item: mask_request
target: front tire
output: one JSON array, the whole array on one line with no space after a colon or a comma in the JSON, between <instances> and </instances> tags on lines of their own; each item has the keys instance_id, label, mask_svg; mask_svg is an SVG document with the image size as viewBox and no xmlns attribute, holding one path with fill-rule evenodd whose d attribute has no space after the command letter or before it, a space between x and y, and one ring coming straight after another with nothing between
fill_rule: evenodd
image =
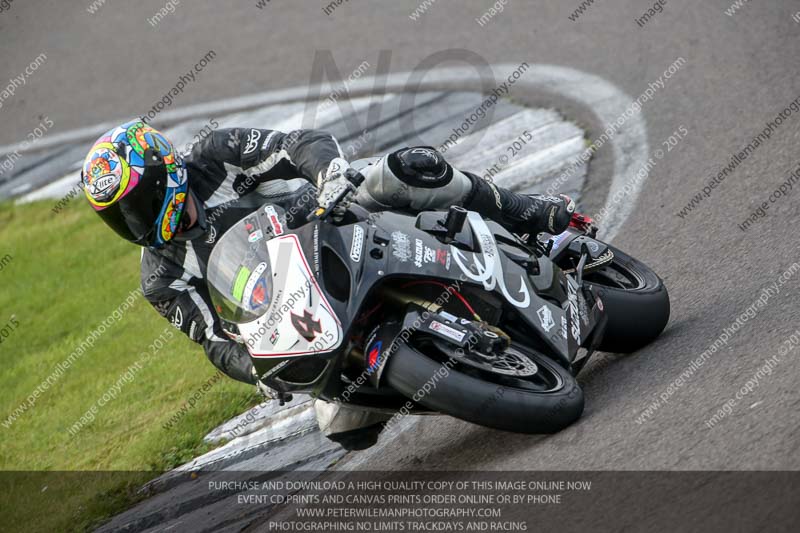
<instances>
[{"instance_id":1,"label":"front tire","mask_svg":"<svg viewBox=\"0 0 800 533\"><path fill-rule=\"evenodd\" d=\"M554 433L573 423L581 416L584 405L583 391L570 373L555 362L517 344L512 345L512 349L530 358L537 366L543 382L551 385L538 390L516 378L491 374L445 358L445 364L404 342L388 360L384 375L389 385L409 398L429 408L469 422L492 428L522 433Z\"/></svg>"},{"instance_id":2,"label":"front tire","mask_svg":"<svg viewBox=\"0 0 800 533\"><path fill-rule=\"evenodd\" d=\"M626 353L634 352L650 343L658 337L668 322L670 314L670 304L667 290L662 280L645 264L613 247L609 246L614 255L612 263L584 276L584 280L601 298L608 321L604 336L597 349L605 352Z\"/></svg>"}]
</instances>

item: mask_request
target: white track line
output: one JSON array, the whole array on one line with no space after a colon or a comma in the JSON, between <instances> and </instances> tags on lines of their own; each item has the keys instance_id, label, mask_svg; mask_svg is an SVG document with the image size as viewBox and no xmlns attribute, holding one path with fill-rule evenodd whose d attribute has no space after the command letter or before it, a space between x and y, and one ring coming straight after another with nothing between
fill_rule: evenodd
<instances>
[{"instance_id":1,"label":"white track line","mask_svg":"<svg viewBox=\"0 0 800 533\"><path fill-rule=\"evenodd\" d=\"M549 93L577 103L591 111L598 120L596 131L602 131L621 116L633 99L610 82L598 76L567 67L533 63L513 86L513 91L530 90ZM635 173L646 163L649 151L645 124L641 112L637 112L619 129L611 142L614 159L614 172L606 201L607 214L603 221L603 236L607 241L614 237L632 211L645 180L634 180ZM161 126L192 118L214 116L246 109L307 99L311 95L325 97L330 85L320 86L303 86L227 99L165 111L158 115L157 122ZM459 90L478 90L481 78L475 69L467 67L452 67L432 70L426 73L423 80L416 84L418 73L405 72L388 75L383 83L374 76L362 78L349 85L350 96L368 95L376 85L383 91L402 92L408 89L409 79L414 78L414 90L419 91L442 89ZM120 119L70 131L52 134L38 141L33 147L38 150L67 142L72 143L92 139L127 119ZM503 80L519 66L512 64L498 64L492 66L496 79ZM626 183L632 184L624 202L610 202L614 195L625 187ZM0 146L0 157L15 151L22 153L22 144Z\"/></svg>"}]
</instances>

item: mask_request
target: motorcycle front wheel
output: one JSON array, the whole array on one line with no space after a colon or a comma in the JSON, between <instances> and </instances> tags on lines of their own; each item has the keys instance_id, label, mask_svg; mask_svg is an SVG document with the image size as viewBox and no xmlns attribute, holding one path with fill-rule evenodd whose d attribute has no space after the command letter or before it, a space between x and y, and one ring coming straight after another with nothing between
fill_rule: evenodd
<instances>
[{"instance_id":1,"label":"motorcycle front wheel","mask_svg":"<svg viewBox=\"0 0 800 533\"><path fill-rule=\"evenodd\" d=\"M473 423L497 429L530 434L554 433L573 423L581 416L584 405L583 391L570 373L555 362L522 345L513 344L490 365L497 368L478 368L450 357L439 346L411 341L415 344L402 343L389 359L384 374L389 385L409 398L433 410Z\"/></svg>"},{"instance_id":2,"label":"motorcycle front wheel","mask_svg":"<svg viewBox=\"0 0 800 533\"><path fill-rule=\"evenodd\" d=\"M605 314L608 320L604 335L598 349L605 352L622 353L634 352L650 343L658 337L668 322L670 314L670 302L666 286L656 273L645 264L614 247L607 245L613 254L613 260L584 274L584 281L602 300ZM566 260L573 264L577 263L577 257L567 257Z\"/></svg>"}]
</instances>

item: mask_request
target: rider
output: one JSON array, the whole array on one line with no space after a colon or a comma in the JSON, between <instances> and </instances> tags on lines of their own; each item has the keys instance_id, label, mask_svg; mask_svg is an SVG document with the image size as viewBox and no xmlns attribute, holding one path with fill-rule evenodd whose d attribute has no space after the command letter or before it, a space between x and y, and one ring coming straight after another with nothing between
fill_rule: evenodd
<instances>
[{"instance_id":1,"label":"rider","mask_svg":"<svg viewBox=\"0 0 800 533\"><path fill-rule=\"evenodd\" d=\"M187 154L181 155L164 135L141 121L131 121L110 130L97 140L84 161L81 177L88 202L103 221L122 237L144 248L141 261L142 292L149 302L178 329L201 345L213 365L234 379L259 386L264 391L245 348L234 329L220 319L213 308L205 280L207 261L219 235L267 202L286 207L289 228L299 227L317 206L301 198L315 198L322 208L344 187L352 187L342 174L349 167L334 137L318 130L298 130L288 133L263 129L239 128L216 130ZM442 208L457 204L491 218L517 233L562 232L568 225L575 204L568 198L516 194L474 175L454 169L431 147L412 147L389 153L364 171L366 179L354 196L358 203L372 209L402 208L420 210ZM318 420L327 436L349 448L363 448L375 442L382 419L317 403ZM366 445L358 435L369 433ZM156 281L143 282L155 273Z\"/></svg>"}]
</instances>

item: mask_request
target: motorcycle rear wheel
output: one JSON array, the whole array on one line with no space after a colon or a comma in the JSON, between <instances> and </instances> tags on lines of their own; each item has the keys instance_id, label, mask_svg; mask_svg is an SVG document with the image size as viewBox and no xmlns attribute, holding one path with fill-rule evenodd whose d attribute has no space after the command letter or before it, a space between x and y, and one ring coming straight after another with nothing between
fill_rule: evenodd
<instances>
[{"instance_id":1,"label":"motorcycle rear wheel","mask_svg":"<svg viewBox=\"0 0 800 533\"><path fill-rule=\"evenodd\" d=\"M475 368L448 357L432 345L417 347L404 342L388 360L384 375L389 385L409 398L433 410L473 423L497 429L530 434L555 433L573 423L581 416L584 405L583 391L570 373L555 362L519 344L514 344L508 349L514 352L514 357L526 357L536 365L537 371L533 376L517 377L508 374L507 367L496 373Z\"/></svg>"}]
</instances>

